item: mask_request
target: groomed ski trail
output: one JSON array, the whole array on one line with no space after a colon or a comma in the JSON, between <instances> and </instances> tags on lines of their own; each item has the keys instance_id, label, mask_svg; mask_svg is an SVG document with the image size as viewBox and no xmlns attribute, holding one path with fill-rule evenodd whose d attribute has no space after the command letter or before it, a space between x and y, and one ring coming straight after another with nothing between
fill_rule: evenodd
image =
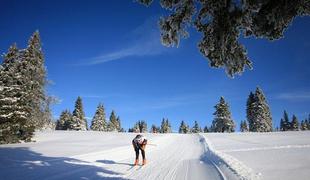
<instances>
[{"instance_id":1,"label":"groomed ski trail","mask_svg":"<svg viewBox=\"0 0 310 180\"><path fill-rule=\"evenodd\" d=\"M154 138L154 142L150 139L151 144L156 142L157 146L147 146L146 152L147 162L146 166L132 166L134 159L134 152L131 145L112 149L109 150L83 154L72 156L69 158L77 159L85 163L83 165L89 165L89 167L79 168L68 172L66 171L53 176L48 177L47 179L61 179L66 177L75 176L74 173L87 173L87 170L92 166L101 167L111 172L116 172L115 174L111 173L105 173L103 172L99 174L104 179L131 179L162 180L182 180L201 179L224 180L226 179L215 164L210 160L202 158L205 152L204 146L200 141L199 135L186 135L172 134L167 136L163 136L159 138ZM81 164L81 162L67 161L67 163L73 163ZM140 165L141 163L141 156L140 158Z\"/></svg>"},{"instance_id":2,"label":"groomed ski trail","mask_svg":"<svg viewBox=\"0 0 310 180\"><path fill-rule=\"evenodd\" d=\"M158 138L150 139L150 143L156 144L158 146L147 146L146 152L147 162L146 166L132 166L134 159L134 152L131 145L112 149L110 150L73 156L70 158L78 159L84 162L88 162L91 166L101 167L112 172L117 172L118 175L107 173L108 174L101 173L100 175L104 178L134 179L161 180L180 180L201 179L224 180L226 179L215 164L211 161L207 159L202 159L205 153L204 144L202 144L198 135L189 135L171 134L169 135L165 135ZM141 156L140 158L140 165L141 163Z\"/></svg>"},{"instance_id":3,"label":"groomed ski trail","mask_svg":"<svg viewBox=\"0 0 310 180\"><path fill-rule=\"evenodd\" d=\"M70 137L70 143L75 144L83 139L83 143L79 144L80 153L79 154L73 146L71 149L63 149L67 144L68 138L54 140L51 133L48 135L48 139L44 139L32 144L26 144L8 145L8 148L20 148L24 149L29 148L35 153L39 153L34 158L31 151L26 150L22 158L15 155L3 156L0 159L6 166L0 167L7 179L24 179L25 177L29 179L44 179L48 180L67 179L113 179L122 180L127 179L138 180L142 179L147 180L182 180L201 179L226 180L224 175L215 163L205 157L206 152L205 143L201 141L201 137L196 134L188 134L184 135L180 134L146 134L150 144L156 144L156 146L146 146L147 165L143 166L132 166L135 155L131 142L135 134L125 134L121 135L117 134L103 134L107 139L104 144L99 143L92 139L95 135L101 138L101 134L95 133L89 135L86 133L71 132L73 133L63 132ZM20 170L24 173L13 175L15 170ZM10 151L3 149L2 154ZM75 138L70 136L75 133ZM93 150L91 152L87 151L89 149ZM140 156L140 165L142 160ZM85 144L92 142L90 145ZM48 144L48 152L46 146ZM92 148L94 146L99 148ZM64 152L61 152L62 148Z\"/></svg>"}]
</instances>

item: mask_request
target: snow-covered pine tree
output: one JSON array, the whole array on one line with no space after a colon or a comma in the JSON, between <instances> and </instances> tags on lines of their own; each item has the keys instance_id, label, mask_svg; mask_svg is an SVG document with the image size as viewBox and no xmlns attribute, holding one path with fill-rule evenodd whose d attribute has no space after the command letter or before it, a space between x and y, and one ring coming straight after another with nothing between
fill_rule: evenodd
<instances>
[{"instance_id":1,"label":"snow-covered pine tree","mask_svg":"<svg viewBox=\"0 0 310 180\"><path fill-rule=\"evenodd\" d=\"M185 134L190 133L190 128L188 124L186 124L184 128L184 132ZM171 128L170 127L170 129L171 129Z\"/></svg>"},{"instance_id":2,"label":"snow-covered pine tree","mask_svg":"<svg viewBox=\"0 0 310 180\"><path fill-rule=\"evenodd\" d=\"M172 133L172 130L171 125L167 117L166 122L167 129L166 132L168 133Z\"/></svg>"},{"instance_id":3,"label":"snow-covered pine tree","mask_svg":"<svg viewBox=\"0 0 310 180\"><path fill-rule=\"evenodd\" d=\"M298 131L299 129L299 123L297 118L294 114L292 117L291 128L290 129L294 131Z\"/></svg>"},{"instance_id":4,"label":"snow-covered pine tree","mask_svg":"<svg viewBox=\"0 0 310 180\"><path fill-rule=\"evenodd\" d=\"M108 127L108 131L114 131L118 132L120 127L118 126L120 125L117 119L117 118L116 114L114 110L112 110L109 120Z\"/></svg>"},{"instance_id":5,"label":"snow-covered pine tree","mask_svg":"<svg viewBox=\"0 0 310 180\"><path fill-rule=\"evenodd\" d=\"M310 130L310 118L305 120L305 125L307 128L307 130Z\"/></svg>"},{"instance_id":6,"label":"snow-covered pine tree","mask_svg":"<svg viewBox=\"0 0 310 180\"><path fill-rule=\"evenodd\" d=\"M283 131L284 131L284 122L283 118L281 118L280 123L280 129L278 130Z\"/></svg>"},{"instance_id":7,"label":"snow-covered pine tree","mask_svg":"<svg viewBox=\"0 0 310 180\"><path fill-rule=\"evenodd\" d=\"M140 121L139 121L138 125L139 123L139 129L140 133L146 133L148 128L147 129L147 125L146 121L142 120Z\"/></svg>"},{"instance_id":8,"label":"snow-covered pine tree","mask_svg":"<svg viewBox=\"0 0 310 180\"><path fill-rule=\"evenodd\" d=\"M209 132L215 132L215 128L213 124L214 123L212 123L209 129Z\"/></svg>"},{"instance_id":9,"label":"snow-covered pine tree","mask_svg":"<svg viewBox=\"0 0 310 180\"><path fill-rule=\"evenodd\" d=\"M243 125L244 125L242 120L241 119L240 126L240 131L243 132Z\"/></svg>"},{"instance_id":10,"label":"snow-covered pine tree","mask_svg":"<svg viewBox=\"0 0 310 180\"><path fill-rule=\"evenodd\" d=\"M168 119L167 117L167 119L163 118L161 125L161 128L160 132L163 133L171 133L172 132L170 123Z\"/></svg>"},{"instance_id":11,"label":"snow-covered pine tree","mask_svg":"<svg viewBox=\"0 0 310 180\"><path fill-rule=\"evenodd\" d=\"M214 114L215 116L215 117L212 123L214 130L214 132L234 132L235 125L233 119L232 121L231 114L229 108L229 106L225 101L223 97L221 97L219 103L215 106L214 106L216 110Z\"/></svg>"},{"instance_id":12,"label":"snow-covered pine tree","mask_svg":"<svg viewBox=\"0 0 310 180\"><path fill-rule=\"evenodd\" d=\"M121 121L119 116L118 115L116 121L117 119L117 128L118 132L123 132L123 128L121 126Z\"/></svg>"},{"instance_id":13,"label":"snow-covered pine tree","mask_svg":"<svg viewBox=\"0 0 310 180\"><path fill-rule=\"evenodd\" d=\"M243 132L248 132L249 131L248 126L246 120L242 121L241 120L240 127L240 131Z\"/></svg>"},{"instance_id":14,"label":"snow-covered pine tree","mask_svg":"<svg viewBox=\"0 0 310 180\"><path fill-rule=\"evenodd\" d=\"M291 123L289 119L288 114L286 111L287 110L284 110L283 117L283 131L289 131L291 128Z\"/></svg>"},{"instance_id":15,"label":"snow-covered pine tree","mask_svg":"<svg viewBox=\"0 0 310 180\"><path fill-rule=\"evenodd\" d=\"M75 108L72 115L72 120L74 123L72 125L72 130L79 130L86 131L87 129L87 122L85 118L85 114L83 108L82 99L79 95L75 103Z\"/></svg>"},{"instance_id":16,"label":"snow-covered pine tree","mask_svg":"<svg viewBox=\"0 0 310 180\"><path fill-rule=\"evenodd\" d=\"M253 121L254 119L253 114L255 102L255 97L253 93L254 92L250 92L249 96L248 96L246 108L247 116L247 120L249 124L249 131L256 131L255 128L256 126L254 121Z\"/></svg>"},{"instance_id":17,"label":"snow-covered pine tree","mask_svg":"<svg viewBox=\"0 0 310 180\"><path fill-rule=\"evenodd\" d=\"M210 131L207 125L204 127L204 128L203 132L206 133L210 132Z\"/></svg>"},{"instance_id":18,"label":"snow-covered pine tree","mask_svg":"<svg viewBox=\"0 0 310 180\"><path fill-rule=\"evenodd\" d=\"M252 92L251 92L247 102L247 116L249 124L249 130L255 132L268 132L272 131L272 119L270 110L265 97L262 90L258 87L257 87L254 95Z\"/></svg>"},{"instance_id":19,"label":"snow-covered pine tree","mask_svg":"<svg viewBox=\"0 0 310 180\"><path fill-rule=\"evenodd\" d=\"M63 111L62 111L58 121L56 123L56 130L70 130L73 125L71 124L73 123L72 120L72 115L70 111L69 110L65 110Z\"/></svg>"},{"instance_id":20,"label":"snow-covered pine tree","mask_svg":"<svg viewBox=\"0 0 310 180\"><path fill-rule=\"evenodd\" d=\"M134 131L133 128L128 128L128 132L131 133L135 132Z\"/></svg>"},{"instance_id":21,"label":"snow-covered pine tree","mask_svg":"<svg viewBox=\"0 0 310 180\"><path fill-rule=\"evenodd\" d=\"M307 129L307 125L306 121L308 120L302 120L300 124L300 128L302 131L307 130L309 129Z\"/></svg>"},{"instance_id":22,"label":"snow-covered pine tree","mask_svg":"<svg viewBox=\"0 0 310 180\"><path fill-rule=\"evenodd\" d=\"M166 130L167 129L166 124L165 118L164 117L161 123L160 132L161 133L167 133Z\"/></svg>"},{"instance_id":23,"label":"snow-covered pine tree","mask_svg":"<svg viewBox=\"0 0 310 180\"><path fill-rule=\"evenodd\" d=\"M151 133L159 133L160 132L160 128L153 124L151 127L150 132Z\"/></svg>"},{"instance_id":24,"label":"snow-covered pine tree","mask_svg":"<svg viewBox=\"0 0 310 180\"><path fill-rule=\"evenodd\" d=\"M201 131L201 129L197 121L196 122L195 120L194 125L191 130L192 133L200 133Z\"/></svg>"},{"instance_id":25,"label":"snow-covered pine tree","mask_svg":"<svg viewBox=\"0 0 310 180\"><path fill-rule=\"evenodd\" d=\"M30 119L35 127L38 129L42 129L46 124L51 122L51 116L46 123L46 118L41 118L46 116L46 108L49 108L46 103L47 98L46 91L45 87L47 83L46 74L46 69L44 65L44 56L42 50L40 36L37 30L31 37L28 42L28 45L26 49L22 51L23 60L22 61L22 68L21 70L25 84L23 86L26 92L25 103L29 105L31 118Z\"/></svg>"},{"instance_id":26,"label":"snow-covered pine tree","mask_svg":"<svg viewBox=\"0 0 310 180\"><path fill-rule=\"evenodd\" d=\"M97 107L96 111L91 123L90 129L94 131L107 131L107 125L106 121L105 112L103 104L100 103Z\"/></svg>"},{"instance_id":27,"label":"snow-covered pine tree","mask_svg":"<svg viewBox=\"0 0 310 180\"><path fill-rule=\"evenodd\" d=\"M26 101L26 92L24 88L25 80L21 70L22 56L21 52L18 49L15 44L9 48L8 53L4 55L4 60L1 66L0 71L0 144L9 143L16 143L20 141L20 140L29 141L31 140L34 130L34 126L29 121L31 117L30 107L25 103Z\"/></svg>"},{"instance_id":28,"label":"snow-covered pine tree","mask_svg":"<svg viewBox=\"0 0 310 180\"><path fill-rule=\"evenodd\" d=\"M143 120L139 120L139 121L135 123L134 127L132 129L133 132L138 133L147 133L147 123Z\"/></svg>"},{"instance_id":29,"label":"snow-covered pine tree","mask_svg":"<svg viewBox=\"0 0 310 180\"><path fill-rule=\"evenodd\" d=\"M135 124L133 128L132 127L132 132L136 133L140 133L139 122L135 123Z\"/></svg>"},{"instance_id":30,"label":"snow-covered pine tree","mask_svg":"<svg viewBox=\"0 0 310 180\"><path fill-rule=\"evenodd\" d=\"M179 128L179 133L186 134L190 132L189 126L182 120Z\"/></svg>"}]
</instances>

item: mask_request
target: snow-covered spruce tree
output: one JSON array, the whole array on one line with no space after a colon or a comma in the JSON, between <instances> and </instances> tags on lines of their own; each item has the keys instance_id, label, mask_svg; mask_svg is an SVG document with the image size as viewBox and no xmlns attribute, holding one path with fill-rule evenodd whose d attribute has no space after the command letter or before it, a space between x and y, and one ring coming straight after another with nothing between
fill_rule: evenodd
<instances>
[{"instance_id":1,"label":"snow-covered spruce tree","mask_svg":"<svg viewBox=\"0 0 310 180\"><path fill-rule=\"evenodd\" d=\"M143 120L139 120L141 121L136 122L133 128L132 129L133 132L138 133L147 133L147 123Z\"/></svg>"},{"instance_id":2,"label":"snow-covered spruce tree","mask_svg":"<svg viewBox=\"0 0 310 180\"><path fill-rule=\"evenodd\" d=\"M73 125L72 116L71 112L69 110L66 110L62 111L58 121L56 123L56 130L70 130Z\"/></svg>"},{"instance_id":3,"label":"snow-covered spruce tree","mask_svg":"<svg viewBox=\"0 0 310 180\"><path fill-rule=\"evenodd\" d=\"M151 127L150 132L151 133L159 133L160 132L160 128L153 124Z\"/></svg>"},{"instance_id":4,"label":"snow-covered spruce tree","mask_svg":"<svg viewBox=\"0 0 310 180\"><path fill-rule=\"evenodd\" d=\"M185 124L185 123L182 119L179 129L179 133L184 133L183 128L184 130Z\"/></svg>"},{"instance_id":5,"label":"snow-covered spruce tree","mask_svg":"<svg viewBox=\"0 0 310 180\"><path fill-rule=\"evenodd\" d=\"M307 130L308 130L307 124L306 120L307 121L307 120L308 119L304 120L301 121L300 128L302 131Z\"/></svg>"},{"instance_id":6,"label":"snow-covered spruce tree","mask_svg":"<svg viewBox=\"0 0 310 180\"><path fill-rule=\"evenodd\" d=\"M21 51L19 51L15 44L9 48L8 53L4 55L4 59L3 63L0 67L0 144L9 143L16 143L22 140L26 141L30 141L34 131L34 125L30 122L31 114L31 110L26 102L27 92L24 86L27 81L22 72L22 56Z\"/></svg>"},{"instance_id":7,"label":"snow-covered spruce tree","mask_svg":"<svg viewBox=\"0 0 310 180\"><path fill-rule=\"evenodd\" d=\"M250 93L248 97L246 106L247 120L249 124L249 131L255 131L255 129L253 128L257 127L253 124L257 123L253 121L254 117L253 114L254 114L253 110L254 111L255 100L255 96L254 96L253 92L250 92Z\"/></svg>"},{"instance_id":8,"label":"snow-covered spruce tree","mask_svg":"<svg viewBox=\"0 0 310 180\"><path fill-rule=\"evenodd\" d=\"M105 112L103 104L100 103L97 107L96 111L91 123L90 129L94 131L107 131L107 125L106 121Z\"/></svg>"},{"instance_id":9,"label":"snow-covered spruce tree","mask_svg":"<svg viewBox=\"0 0 310 180\"><path fill-rule=\"evenodd\" d=\"M44 56L42 50L41 42L38 30L31 37L28 42L27 48L21 51L23 57L22 60L22 65L21 70L23 78L25 83L23 87L26 92L25 103L29 106L30 110L30 114L31 118L30 119L32 123L37 129L41 129L51 122L52 118L49 112L48 96L46 94L46 90L45 88L47 83L46 74L46 69L44 65Z\"/></svg>"},{"instance_id":10,"label":"snow-covered spruce tree","mask_svg":"<svg viewBox=\"0 0 310 180\"><path fill-rule=\"evenodd\" d=\"M138 122L139 128L139 132L142 133L147 133L147 128L148 130L146 121L142 120Z\"/></svg>"},{"instance_id":11,"label":"snow-covered spruce tree","mask_svg":"<svg viewBox=\"0 0 310 180\"><path fill-rule=\"evenodd\" d=\"M213 123L212 123L209 129L209 132L215 132L215 129Z\"/></svg>"},{"instance_id":12,"label":"snow-covered spruce tree","mask_svg":"<svg viewBox=\"0 0 310 180\"><path fill-rule=\"evenodd\" d=\"M163 118L161 123L160 132L161 133L167 133L165 132L167 128L166 127L166 123L165 118Z\"/></svg>"},{"instance_id":13,"label":"snow-covered spruce tree","mask_svg":"<svg viewBox=\"0 0 310 180\"><path fill-rule=\"evenodd\" d=\"M75 103L75 108L72 114L72 119L73 123L71 125L70 129L80 131L78 130L85 131L87 130L87 122L85 118L85 114L83 108L82 99L79 95Z\"/></svg>"},{"instance_id":14,"label":"snow-covered spruce tree","mask_svg":"<svg viewBox=\"0 0 310 180\"><path fill-rule=\"evenodd\" d=\"M140 133L139 122L135 123L133 129L132 127L132 132L136 133Z\"/></svg>"},{"instance_id":15,"label":"snow-covered spruce tree","mask_svg":"<svg viewBox=\"0 0 310 180\"><path fill-rule=\"evenodd\" d=\"M124 132L124 130L121 126L121 120L119 116L118 115L116 121L117 119L117 128L118 132Z\"/></svg>"},{"instance_id":16,"label":"snow-covered spruce tree","mask_svg":"<svg viewBox=\"0 0 310 180\"><path fill-rule=\"evenodd\" d=\"M108 131L114 131L118 132L120 129L120 121L119 123L116 115L116 114L114 110L112 110L109 120L108 127Z\"/></svg>"},{"instance_id":17,"label":"snow-covered spruce tree","mask_svg":"<svg viewBox=\"0 0 310 180\"><path fill-rule=\"evenodd\" d=\"M249 130L253 132L271 132L273 128L272 127L272 119L270 110L265 97L262 90L258 87L257 88L254 95L251 91L247 103L247 119L249 123Z\"/></svg>"},{"instance_id":18,"label":"snow-covered spruce tree","mask_svg":"<svg viewBox=\"0 0 310 180\"><path fill-rule=\"evenodd\" d=\"M289 119L288 114L286 111L287 110L284 110L283 117L282 131L287 131L291 130L291 123Z\"/></svg>"},{"instance_id":19,"label":"snow-covered spruce tree","mask_svg":"<svg viewBox=\"0 0 310 180\"><path fill-rule=\"evenodd\" d=\"M298 131L299 129L299 123L297 118L294 114L292 117L291 128L290 129L294 131Z\"/></svg>"},{"instance_id":20,"label":"snow-covered spruce tree","mask_svg":"<svg viewBox=\"0 0 310 180\"><path fill-rule=\"evenodd\" d=\"M216 116L215 117L212 123L213 128L214 132L234 132L235 125L233 119L232 121L231 114L229 108L229 106L225 101L223 97L221 97L219 103L215 106L214 106L216 110L214 114L212 114Z\"/></svg>"},{"instance_id":21,"label":"snow-covered spruce tree","mask_svg":"<svg viewBox=\"0 0 310 180\"><path fill-rule=\"evenodd\" d=\"M240 131L243 132L248 132L249 131L248 126L246 120L242 121L241 120L240 127Z\"/></svg>"},{"instance_id":22,"label":"snow-covered spruce tree","mask_svg":"<svg viewBox=\"0 0 310 180\"><path fill-rule=\"evenodd\" d=\"M190 129L188 125L182 120L179 128L179 133L185 134L190 133Z\"/></svg>"},{"instance_id":23,"label":"snow-covered spruce tree","mask_svg":"<svg viewBox=\"0 0 310 180\"><path fill-rule=\"evenodd\" d=\"M161 33L161 38L162 44L169 47L178 46L181 38L186 38L190 36L187 27L194 26L198 32L204 34L198 45L198 48L202 55L207 58L212 67L221 68L225 68L228 75L231 76L242 73L246 67L252 68L252 62L248 59L246 48L239 41L240 36L247 37L265 38L272 41L283 37L285 31L292 22L295 17L300 16L306 16L310 15L310 9L309 0L283 0L279 1L271 0L262 0L258 1L250 0L245 1L237 0L238 1L230 0L160 0L160 6L171 12L165 17L160 17L159 22L159 26ZM135 0L138 2L148 6L154 1L152 0Z\"/></svg>"},{"instance_id":24,"label":"snow-covered spruce tree","mask_svg":"<svg viewBox=\"0 0 310 180\"><path fill-rule=\"evenodd\" d=\"M310 130L310 118L309 118L305 120L305 125L307 126L307 130Z\"/></svg>"},{"instance_id":25,"label":"snow-covered spruce tree","mask_svg":"<svg viewBox=\"0 0 310 180\"><path fill-rule=\"evenodd\" d=\"M284 122L283 118L281 118L280 123L280 129L278 130L283 131L284 131Z\"/></svg>"},{"instance_id":26,"label":"snow-covered spruce tree","mask_svg":"<svg viewBox=\"0 0 310 180\"><path fill-rule=\"evenodd\" d=\"M209 128L207 127L209 126L205 126L203 132L206 133L210 132Z\"/></svg>"},{"instance_id":27,"label":"snow-covered spruce tree","mask_svg":"<svg viewBox=\"0 0 310 180\"><path fill-rule=\"evenodd\" d=\"M170 123L168 119L163 118L161 125L161 127L160 132L163 133L171 133L172 132Z\"/></svg>"},{"instance_id":28,"label":"snow-covered spruce tree","mask_svg":"<svg viewBox=\"0 0 310 180\"><path fill-rule=\"evenodd\" d=\"M167 117L166 122L166 128L167 126L166 132L168 133L172 133L172 128L170 123Z\"/></svg>"},{"instance_id":29,"label":"snow-covered spruce tree","mask_svg":"<svg viewBox=\"0 0 310 180\"><path fill-rule=\"evenodd\" d=\"M194 123L194 125L191 130L192 133L200 133L201 132L201 128L196 120Z\"/></svg>"},{"instance_id":30,"label":"snow-covered spruce tree","mask_svg":"<svg viewBox=\"0 0 310 180\"><path fill-rule=\"evenodd\" d=\"M186 126L184 128L184 132L185 134L190 133L190 128L188 124L186 124Z\"/></svg>"}]
</instances>

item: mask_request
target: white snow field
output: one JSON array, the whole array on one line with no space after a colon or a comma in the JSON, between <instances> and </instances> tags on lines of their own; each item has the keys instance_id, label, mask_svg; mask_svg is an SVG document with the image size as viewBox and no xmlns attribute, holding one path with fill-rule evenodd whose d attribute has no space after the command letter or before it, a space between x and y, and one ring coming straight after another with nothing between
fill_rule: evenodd
<instances>
[{"instance_id":1,"label":"white snow field","mask_svg":"<svg viewBox=\"0 0 310 180\"><path fill-rule=\"evenodd\" d=\"M218 161L223 161L235 172L245 179L262 179L267 180L271 179L275 180L279 179L284 180L310 180L310 131L301 131L295 132L290 132L255 133L217 133L219 134L213 133L203 134L207 141L209 146L212 150L212 155L218 158Z\"/></svg>"},{"instance_id":2,"label":"white snow field","mask_svg":"<svg viewBox=\"0 0 310 180\"><path fill-rule=\"evenodd\" d=\"M7 145L0 145L0 179L10 180L29 179L103 179L111 179L166 180L202 180L258 179L310 179L310 132L266 133L240 133L222 134L218 133L202 134L189 134L185 135L177 134L146 134L149 143L146 150L147 164L143 166L132 166L135 157L131 141L137 134L131 133L108 133L89 131L47 131L43 132L37 132L35 138L36 142Z\"/></svg>"}]
</instances>

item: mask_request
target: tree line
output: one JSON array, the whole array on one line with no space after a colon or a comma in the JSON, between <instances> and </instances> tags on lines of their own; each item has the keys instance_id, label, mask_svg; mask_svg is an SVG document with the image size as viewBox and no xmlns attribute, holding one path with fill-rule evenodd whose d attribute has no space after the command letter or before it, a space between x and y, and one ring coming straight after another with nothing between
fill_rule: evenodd
<instances>
[{"instance_id":1,"label":"tree line","mask_svg":"<svg viewBox=\"0 0 310 180\"><path fill-rule=\"evenodd\" d=\"M249 94L246 106L247 117L247 121L241 121L240 128L243 133L248 131L255 132L269 132L273 131L272 120L270 109L264 94L261 88L257 87L255 91ZM197 121L194 122L194 126L190 128L188 124L183 120L180 125L178 132L181 133L189 133L212 132L235 132L236 124L232 117L229 105L224 98L225 97L220 97L219 102L214 106L215 110L213 114L214 118L210 127L206 126L202 129L199 125ZM149 132L154 133L172 133L172 128L168 118L163 118L160 126L157 126L153 123L149 131L146 120L140 120L135 123L133 127L128 129L128 132L143 133ZM120 124L120 120L118 121L116 120L120 118L115 118L114 112L113 110L110 117L110 121L107 126L104 116L104 109L102 105L99 105L96 113L93 119L92 123L91 130L108 131L114 130L112 129L106 128L115 121ZM117 131L124 131L119 124ZM79 112L83 112L81 109ZM101 121L97 121L98 118Z\"/></svg>"},{"instance_id":2,"label":"tree line","mask_svg":"<svg viewBox=\"0 0 310 180\"><path fill-rule=\"evenodd\" d=\"M278 131L291 131L306 130L310 130L310 113L309 115L306 119L299 122L298 118L293 113L291 121L288 116L288 114L285 109L284 111L283 116L280 121L280 126L275 129Z\"/></svg>"},{"instance_id":3,"label":"tree line","mask_svg":"<svg viewBox=\"0 0 310 180\"><path fill-rule=\"evenodd\" d=\"M75 103L75 108L72 114L69 110L63 110L59 118L56 123L56 130L80 130L84 131L89 129L88 126L84 111L83 108L82 99L79 95ZM113 109L110 116L108 123L107 121L104 107L102 103L99 103L90 125L90 130L96 131L115 132L124 132L124 130L121 126L121 121L119 115L118 117Z\"/></svg>"}]
</instances>

